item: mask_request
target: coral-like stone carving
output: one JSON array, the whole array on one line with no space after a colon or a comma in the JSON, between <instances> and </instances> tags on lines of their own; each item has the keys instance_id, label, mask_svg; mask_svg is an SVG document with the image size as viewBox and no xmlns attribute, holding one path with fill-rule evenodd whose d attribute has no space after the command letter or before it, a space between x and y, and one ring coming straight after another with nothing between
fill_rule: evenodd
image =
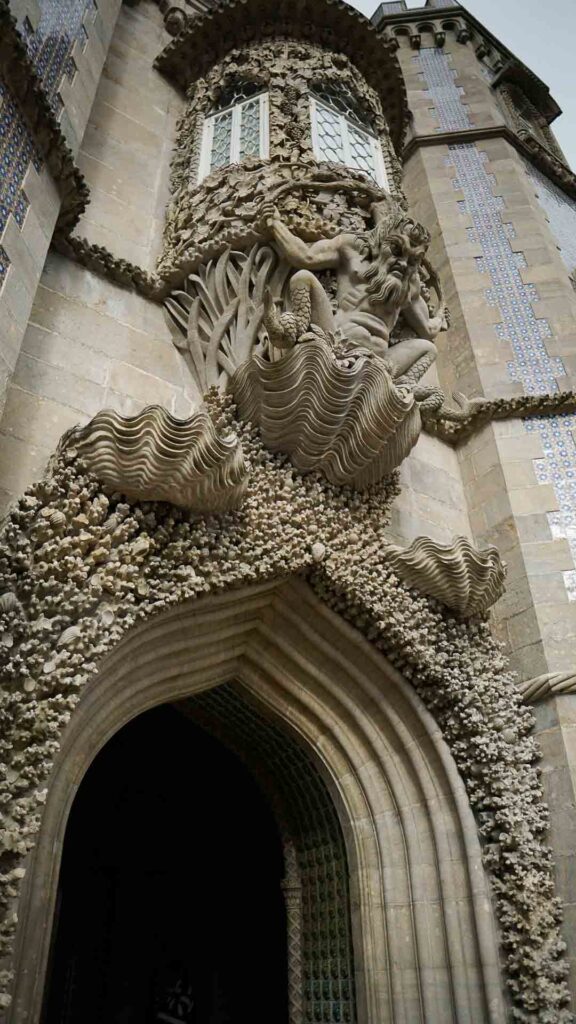
<instances>
[{"instance_id":1,"label":"coral-like stone carving","mask_svg":"<svg viewBox=\"0 0 576 1024\"><path fill-rule=\"evenodd\" d=\"M105 410L97 414L87 426L73 429L64 438L62 448L76 450L90 472L100 480L108 493L117 492L139 501L165 501L198 513L214 513L226 511L237 506L243 497L248 481L248 471L237 435L230 431L224 435L219 434L207 410L201 409L186 420L176 419L160 406L150 406L134 417L124 417L114 411Z\"/></svg>"},{"instance_id":2,"label":"coral-like stone carving","mask_svg":"<svg viewBox=\"0 0 576 1024\"><path fill-rule=\"evenodd\" d=\"M394 571L410 586L440 601L463 616L484 612L496 602L504 591L505 567L496 548L490 547L484 550L476 550L465 537L458 537L449 545L442 545L426 537L419 537L406 549L393 545L386 546L386 556Z\"/></svg>"},{"instance_id":3,"label":"coral-like stone carving","mask_svg":"<svg viewBox=\"0 0 576 1024\"><path fill-rule=\"evenodd\" d=\"M326 340L319 337L296 346L275 363L257 354L237 371L230 384L241 418L259 426L264 444L274 452L286 452L297 469L304 471L319 469L333 484L348 484L361 489L389 475L402 462L417 441L422 426L417 403L408 389L396 387L383 360L364 352L339 355Z\"/></svg>"},{"instance_id":4,"label":"coral-like stone carving","mask_svg":"<svg viewBox=\"0 0 576 1024\"><path fill-rule=\"evenodd\" d=\"M0 595L16 595L2 600L0 631L11 638L2 649L0 758L3 763L0 808L5 823L0 861L0 954L8 969L0 974L0 1007L9 1006L10 954L14 940L18 892L40 823L46 787L64 728L102 659L132 626L183 600L302 573L322 601L360 630L412 684L438 724L455 759L477 819L501 930L503 962L507 970L512 1011L519 1021L566 1023L569 1019L558 906L547 839L548 819L539 776L532 715L506 670L506 661L484 618L461 622L442 605L405 586L390 561L385 532L397 488L394 480L354 497L315 474L302 475L264 447L255 427L234 421L229 399L211 396L213 420L238 433L252 470L242 515L229 516L217 526L172 505L127 503L119 494L105 495L95 475L86 473L70 445L59 452L47 478L34 485L10 510L0 541Z\"/></svg>"}]
</instances>

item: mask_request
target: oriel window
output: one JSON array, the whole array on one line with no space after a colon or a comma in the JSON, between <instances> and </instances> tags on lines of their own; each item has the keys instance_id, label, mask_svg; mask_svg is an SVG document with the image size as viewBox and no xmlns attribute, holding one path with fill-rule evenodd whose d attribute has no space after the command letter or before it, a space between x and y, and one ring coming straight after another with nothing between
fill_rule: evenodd
<instances>
[{"instance_id":1,"label":"oriel window","mask_svg":"<svg viewBox=\"0 0 576 1024\"><path fill-rule=\"evenodd\" d=\"M201 155L198 180L200 181L213 171L231 164L239 163L248 157L267 159L269 146L268 137L268 94L252 83L245 83L227 92L221 99L218 109L206 117L204 122Z\"/></svg>"}]
</instances>

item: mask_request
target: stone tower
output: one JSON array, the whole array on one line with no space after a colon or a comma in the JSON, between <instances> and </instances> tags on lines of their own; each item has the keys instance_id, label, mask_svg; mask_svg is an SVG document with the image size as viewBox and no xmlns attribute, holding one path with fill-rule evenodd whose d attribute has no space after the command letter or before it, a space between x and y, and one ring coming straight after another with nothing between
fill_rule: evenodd
<instances>
[{"instance_id":1,"label":"stone tower","mask_svg":"<svg viewBox=\"0 0 576 1024\"><path fill-rule=\"evenodd\" d=\"M435 0L409 11L404 2L381 3L370 22L342 0L134 0L0 0L0 309L1 405L0 495L6 517L0 542L0 802L0 1013L5 1024L243 1024L570 1021L576 1005L575 782L576 504L574 438L576 351L576 181L549 126L560 112L546 85L461 5Z\"/></svg>"}]
</instances>

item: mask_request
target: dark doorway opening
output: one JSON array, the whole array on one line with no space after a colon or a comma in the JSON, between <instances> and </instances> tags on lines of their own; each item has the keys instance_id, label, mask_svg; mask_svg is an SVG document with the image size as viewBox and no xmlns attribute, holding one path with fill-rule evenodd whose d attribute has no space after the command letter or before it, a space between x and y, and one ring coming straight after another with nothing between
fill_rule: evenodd
<instances>
[{"instance_id":1,"label":"dark doorway opening","mask_svg":"<svg viewBox=\"0 0 576 1024\"><path fill-rule=\"evenodd\" d=\"M233 752L173 708L165 706L143 714L120 731L98 755L82 783L72 809L65 840L54 942L43 1024L287 1024L287 991L286 917L281 887L283 871L282 845L272 810L245 766Z\"/></svg>"}]
</instances>

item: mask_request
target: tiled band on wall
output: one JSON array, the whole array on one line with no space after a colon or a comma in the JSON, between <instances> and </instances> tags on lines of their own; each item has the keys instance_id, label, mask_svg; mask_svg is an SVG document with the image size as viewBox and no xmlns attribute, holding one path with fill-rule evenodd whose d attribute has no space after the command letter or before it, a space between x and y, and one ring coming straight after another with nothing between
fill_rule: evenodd
<instances>
[{"instance_id":1,"label":"tiled band on wall","mask_svg":"<svg viewBox=\"0 0 576 1024\"><path fill-rule=\"evenodd\" d=\"M95 16L97 9L95 0L40 0L41 15L39 23L35 32L26 18L19 27L30 59L41 82L47 97L55 113L59 113L62 107L62 102L58 94L58 90L64 77L72 79L76 69L71 53L75 42L79 41L84 48L88 38L84 24L87 15Z\"/></svg>"},{"instance_id":2,"label":"tiled band on wall","mask_svg":"<svg viewBox=\"0 0 576 1024\"><path fill-rule=\"evenodd\" d=\"M41 81L54 112L58 114L62 106L58 91L64 76L71 78L76 70L71 54L76 39L86 41L85 18L97 12L94 0L40 0L41 15L37 31L33 32L26 19L19 27L30 58ZM0 79L0 239L10 216L14 217L18 225L22 227L28 206L28 199L21 185L30 163L40 172L42 161L7 83ZM8 255L0 243L0 289L10 266Z\"/></svg>"},{"instance_id":3,"label":"tiled band on wall","mask_svg":"<svg viewBox=\"0 0 576 1024\"><path fill-rule=\"evenodd\" d=\"M11 215L21 228L28 208L28 200L21 186L28 168L31 162L39 172L43 164L13 97L6 84L0 78L0 239ZM9 258L3 247L0 245L0 288L9 269Z\"/></svg>"},{"instance_id":4,"label":"tiled band on wall","mask_svg":"<svg viewBox=\"0 0 576 1024\"><path fill-rule=\"evenodd\" d=\"M486 169L486 158L475 144L451 145L447 164L456 170L455 188L462 191L461 212L473 220L468 237L481 246L483 255L476 261L478 271L489 274L491 284L486 293L486 302L501 309L502 319L494 328L498 338L508 343L515 357L507 365L510 381L521 383L525 394L552 393L559 391L558 378L566 374L561 360L549 356L545 341L553 335L548 321L537 316L538 292L534 285L525 285L520 271L527 265L522 253L514 252L510 243L514 236L512 226L504 223L501 215L505 208L504 199L494 195L494 179ZM553 485L559 511L548 515L553 537L568 540L576 565L576 449L573 434L576 423L574 414L525 420L526 430L539 434L545 457L534 461L537 481ZM455 91L454 74L447 56L441 50L429 49L417 55L442 130L452 130L457 119L454 111ZM559 217L555 205L559 202L553 186L537 171L530 167L530 175L539 175L539 183L551 224ZM563 573L569 598L576 601L576 569ZM472 127L465 106L461 104L461 120L457 127ZM567 254L572 253L576 232L569 240L565 236L565 226L561 226Z\"/></svg>"}]
</instances>

